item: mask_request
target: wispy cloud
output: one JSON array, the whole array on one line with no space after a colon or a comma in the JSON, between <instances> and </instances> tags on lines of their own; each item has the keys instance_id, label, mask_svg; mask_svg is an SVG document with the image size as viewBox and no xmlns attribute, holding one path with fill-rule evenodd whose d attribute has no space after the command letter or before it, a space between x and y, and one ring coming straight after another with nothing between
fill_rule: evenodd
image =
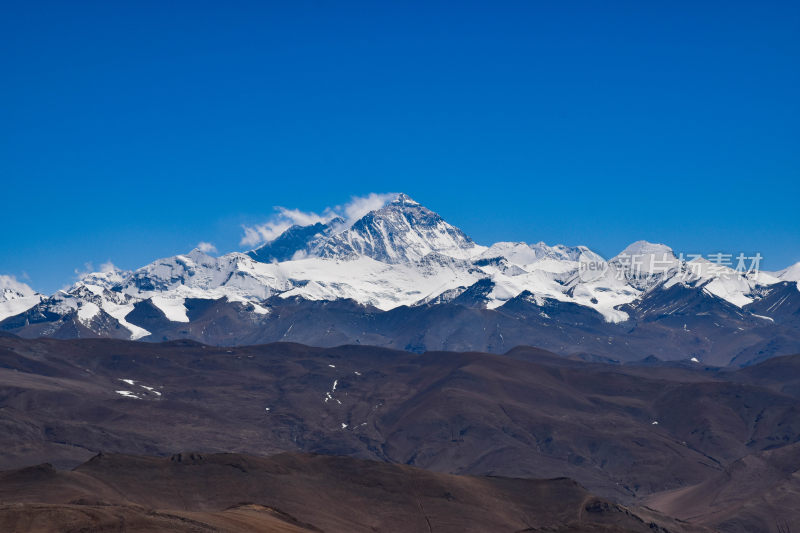
<instances>
[{"instance_id":1,"label":"wispy cloud","mask_svg":"<svg viewBox=\"0 0 800 533\"><path fill-rule=\"evenodd\" d=\"M111 273L117 271L118 269L110 260L100 265L100 272L103 273Z\"/></svg>"},{"instance_id":2,"label":"wispy cloud","mask_svg":"<svg viewBox=\"0 0 800 533\"><path fill-rule=\"evenodd\" d=\"M20 281L13 275L0 275L0 301L3 301L3 291L7 289L20 294L23 296L30 296L36 293L30 286Z\"/></svg>"},{"instance_id":3,"label":"wispy cloud","mask_svg":"<svg viewBox=\"0 0 800 533\"><path fill-rule=\"evenodd\" d=\"M121 271L110 259L100 265L99 270L95 268L94 264L91 262L84 263L83 268L75 268L74 271L75 281L79 281L98 273L105 274L109 274ZM67 285L61 289L65 290L71 286Z\"/></svg>"},{"instance_id":4,"label":"wispy cloud","mask_svg":"<svg viewBox=\"0 0 800 533\"><path fill-rule=\"evenodd\" d=\"M87 262L83 264L83 269L77 268L74 269L74 273L76 280L83 278L96 271L92 262Z\"/></svg>"},{"instance_id":5,"label":"wispy cloud","mask_svg":"<svg viewBox=\"0 0 800 533\"><path fill-rule=\"evenodd\" d=\"M374 210L379 209L397 197L398 193L370 193L369 195L361 197L352 197L350 202L344 205L342 209L344 213L346 222L348 227L361 218L369 212Z\"/></svg>"},{"instance_id":6,"label":"wispy cloud","mask_svg":"<svg viewBox=\"0 0 800 533\"><path fill-rule=\"evenodd\" d=\"M320 213L302 211L298 209L290 209L279 206L275 207L276 213L264 223L250 226L246 225L242 226L244 234L240 242L242 246L253 246L272 241L293 225L308 226L319 222L326 223L338 217L342 218L345 222L336 229L340 231L349 227L356 221L372 210L379 209L397 197L397 193L370 193L369 195L352 197L350 201L345 204L333 207L327 207Z\"/></svg>"},{"instance_id":7,"label":"wispy cloud","mask_svg":"<svg viewBox=\"0 0 800 533\"><path fill-rule=\"evenodd\" d=\"M302 226L311 225L320 222L327 222L337 216L335 212L330 208L326 208L322 215L312 212L304 212L298 209L289 209L282 207L277 207L279 214L279 216L288 220L295 224Z\"/></svg>"},{"instance_id":8,"label":"wispy cloud","mask_svg":"<svg viewBox=\"0 0 800 533\"><path fill-rule=\"evenodd\" d=\"M215 245L209 242L201 241L195 247L202 252L207 254L212 253L217 253L217 249Z\"/></svg>"},{"instance_id":9,"label":"wispy cloud","mask_svg":"<svg viewBox=\"0 0 800 533\"><path fill-rule=\"evenodd\" d=\"M244 235L239 243L244 246L256 246L262 243L271 241L276 238L293 224L288 221L277 219L279 220L270 221L254 226L249 226L243 225Z\"/></svg>"}]
</instances>

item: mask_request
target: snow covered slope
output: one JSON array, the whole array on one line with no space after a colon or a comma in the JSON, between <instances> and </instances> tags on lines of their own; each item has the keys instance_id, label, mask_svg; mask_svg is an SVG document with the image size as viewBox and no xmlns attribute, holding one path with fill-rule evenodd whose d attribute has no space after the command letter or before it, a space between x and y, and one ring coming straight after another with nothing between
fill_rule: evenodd
<instances>
[{"instance_id":1,"label":"snow covered slope","mask_svg":"<svg viewBox=\"0 0 800 533\"><path fill-rule=\"evenodd\" d=\"M785 269L774 273L774 276L778 278L783 281L787 281L800 282L800 262L798 262Z\"/></svg>"},{"instance_id":2,"label":"snow covered slope","mask_svg":"<svg viewBox=\"0 0 800 533\"><path fill-rule=\"evenodd\" d=\"M43 297L26 284L18 281L14 277L5 275L0 275L0 321L8 317L19 314L29 309L40 302Z\"/></svg>"}]
</instances>

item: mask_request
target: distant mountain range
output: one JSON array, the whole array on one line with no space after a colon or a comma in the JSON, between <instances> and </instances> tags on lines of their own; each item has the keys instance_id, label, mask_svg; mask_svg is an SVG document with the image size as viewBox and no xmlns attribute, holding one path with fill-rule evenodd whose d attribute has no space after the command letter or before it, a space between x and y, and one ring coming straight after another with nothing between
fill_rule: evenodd
<instances>
[{"instance_id":1,"label":"distant mountain range","mask_svg":"<svg viewBox=\"0 0 800 533\"><path fill-rule=\"evenodd\" d=\"M608 261L586 247L501 242L488 247L476 244L468 235L402 193L387 204L350 223L341 218L289 228L273 240L249 252L213 256L196 249L187 254L161 259L134 271L109 270L86 275L71 287L46 297L9 278L0 277L0 329L24 337L82 338L95 337L157 341L184 338L224 345L291 340L315 345L370 344L410 350L482 350L500 353L519 345L535 345L565 354L575 354L588 359L683 359L717 365L744 365L776 355L800 352L800 263L774 274L677 255L667 246L639 240Z\"/></svg>"}]
</instances>

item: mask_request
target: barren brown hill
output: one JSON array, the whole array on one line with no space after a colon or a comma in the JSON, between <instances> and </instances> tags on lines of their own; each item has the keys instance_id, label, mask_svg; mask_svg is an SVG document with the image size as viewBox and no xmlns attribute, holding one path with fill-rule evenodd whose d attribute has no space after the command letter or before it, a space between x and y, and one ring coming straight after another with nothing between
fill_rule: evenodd
<instances>
[{"instance_id":1,"label":"barren brown hill","mask_svg":"<svg viewBox=\"0 0 800 533\"><path fill-rule=\"evenodd\" d=\"M743 457L730 465L722 472L697 485L654 495L645 499L646 505L693 523L702 524L727 533L747 533L755 531L793 531L797 526L797 509L800 502L800 443Z\"/></svg>"},{"instance_id":2,"label":"barren brown hill","mask_svg":"<svg viewBox=\"0 0 800 533\"><path fill-rule=\"evenodd\" d=\"M233 454L204 455L185 452L168 458L115 455L99 455L72 471L57 471L47 464L0 474L0 528L4 531L157 531L394 532L546 531L557 532L636 532L701 531L697 529L648 512L641 518L634 510L597 498L569 479L540 480L457 476L430 472L406 466L337 457L296 454L281 454L265 458Z\"/></svg>"},{"instance_id":3,"label":"barren brown hill","mask_svg":"<svg viewBox=\"0 0 800 533\"><path fill-rule=\"evenodd\" d=\"M184 340L160 344L94 339L65 341L0 337L0 467L7 469L48 462L59 468L72 468L100 452L168 456L182 450L268 455L284 451L337 455L411 465L442 473L519 478L571 477L599 496L628 505L653 494L700 485L723 474L739 460L800 442L800 404L792 371L800 357L778 358L738 372L690 363L666 363L650 360L624 365L566 359L540 349L518 348L506 355L442 352L413 353L363 346L316 348L287 343L244 347L212 347ZM797 520L799 513L792 511L786 520ZM753 511L768 513L768 506Z\"/></svg>"}]
</instances>

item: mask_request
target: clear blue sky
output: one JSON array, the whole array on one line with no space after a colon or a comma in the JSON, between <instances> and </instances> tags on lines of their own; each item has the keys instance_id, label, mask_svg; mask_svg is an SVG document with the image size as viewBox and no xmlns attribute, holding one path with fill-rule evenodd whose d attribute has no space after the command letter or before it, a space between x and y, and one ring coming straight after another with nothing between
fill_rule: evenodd
<instances>
[{"instance_id":1,"label":"clear blue sky","mask_svg":"<svg viewBox=\"0 0 800 533\"><path fill-rule=\"evenodd\" d=\"M800 261L800 5L796 2L128 2L5 2L0 27L0 273L25 277L34 288L49 292L74 280L74 270L109 260L126 269L191 249L198 241L211 241L223 252L241 249L242 224L264 222L278 205L316 211L370 192L405 191L484 244L503 239L586 245L609 257L637 238L667 243L677 250L696 253L761 251L768 269Z\"/></svg>"}]
</instances>

